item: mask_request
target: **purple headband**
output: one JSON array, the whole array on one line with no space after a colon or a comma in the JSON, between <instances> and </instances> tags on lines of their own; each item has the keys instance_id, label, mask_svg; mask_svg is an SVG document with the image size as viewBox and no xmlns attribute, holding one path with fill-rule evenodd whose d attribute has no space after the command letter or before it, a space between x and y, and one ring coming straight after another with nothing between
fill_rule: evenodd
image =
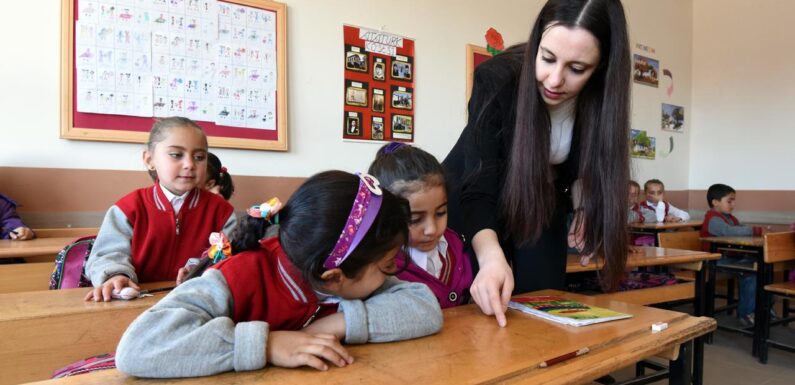
<instances>
[{"instance_id":1,"label":"purple headband","mask_svg":"<svg viewBox=\"0 0 795 385\"><path fill-rule=\"evenodd\" d=\"M395 142L393 141L383 148L382 153L385 154L390 154L394 152L400 148L406 146L406 144L401 142Z\"/></svg>"},{"instance_id":2,"label":"purple headband","mask_svg":"<svg viewBox=\"0 0 795 385\"><path fill-rule=\"evenodd\" d=\"M367 233L379 211L382 201L382 192L379 181L374 177L365 173L358 173L360 180L359 187L351 210L345 225L332 251L326 259L323 266L327 269L331 269L339 267L355 249Z\"/></svg>"}]
</instances>

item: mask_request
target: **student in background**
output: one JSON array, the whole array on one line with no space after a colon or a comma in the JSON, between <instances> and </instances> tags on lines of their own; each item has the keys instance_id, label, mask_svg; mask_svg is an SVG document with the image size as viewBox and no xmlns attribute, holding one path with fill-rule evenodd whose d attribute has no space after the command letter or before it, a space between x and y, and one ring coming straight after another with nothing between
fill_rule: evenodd
<instances>
[{"instance_id":1,"label":"student in background","mask_svg":"<svg viewBox=\"0 0 795 385\"><path fill-rule=\"evenodd\" d=\"M86 272L95 288L86 295L86 300L110 301L114 290L119 291L126 287L138 288L137 283L142 282L175 280L179 270L189 258L199 256L207 246L207 239L211 232L223 231L228 234L236 223L233 207L222 198L203 189L207 170L207 139L201 128L188 118L172 117L159 120L152 127L143 160L155 184L132 192L115 203L106 214L85 267Z\"/></svg>"},{"instance_id":2,"label":"student in background","mask_svg":"<svg viewBox=\"0 0 795 385\"><path fill-rule=\"evenodd\" d=\"M215 154L208 152L207 155L207 179L205 187L210 192L222 195L227 202L234 193L234 185L231 176L228 172L227 168L223 166L219 158Z\"/></svg>"},{"instance_id":3,"label":"student in background","mask_svg":"<svg viewBox=\"0 0 795 385\"><path fill-rule=\"evenodd\" d=\"M681 222L690 220L690 215L685 211L677 208L664 200L664 196L665 188L663 182L657 179L650 179L644 185L644 190L646 197L646 201L640 204L642 213L644 217L649 216L656 219L657 223L668 222Z\"/></svg>"},{"instance_id":4,"label":"student in background","mask_svg":"<svg viewBox=\"0 0 795 385\"><path fill-rule=\"evenodd\" d=\"M17 203L10 198L0 193L0 239L28 240L34 238L35 236L34 232L23 223L22 220L16 211Z\"/></svg>"},{"instance_id":5,"label":"student in background","mask_svg":"<svg viewBox=\"0 0 795 385\"><path fill-rule=\"evenodd\" d=\"M278 225L271 225L272 210L251 210L232 235L233 256L208 269L201 277L186 281L131 324L118 345L116 364L121 371L135 376L160 378L205 376L232 370L241 371L262 369L266 364L285 367L309 366L325 371L329 364L342 367L353 362L353 358L339 342L354 343L395 341L429 335L440 330L443 320L439 304L426 285L404 282L390 276L397 271L395 258L408 236L409 209L406 201L377 186L379 182L369 175L356 176L339 170L315 174L302 184L278 213Z\"/></svg>"},{"instance_id":6,"label":"student in background","mask_svg":"<svg viewBox=\"0 0 795 385\"><path fill-rule=\"evenodd\" d=\"M643 215L640 205L638 201L640 196L640 185L633 180L629 180L628 185L629 190L628 199L628 223L634 223L655 222L656 218L652 216L647 217Z\"/></svg>"},{"instance_id":7,"label":"student in background","mask_svg":"<svg viewBox=\"0 0 795 385\"><path fill-rule=\"evenodd\" d=\"M447 226L447 187L443 168L434 156L421 149L397 142L392 142L382 147L378 152L368 172L378 178L387 190L409 201L411 212L409 231L408 252L410 259L404 271L398 274L398 278L408 281L424 283L434 292L441 306L445 308L467 303L469 295L469 288L473 280L473 274L470 258L464 251L464 245L459 235ZM398 258L399 269L404 259Z\"/></svg>"},{"instance_id":8,"label":"student in background","mask_svg":"<svg viewBox=\"0 0 795 385\"><path fill-rule=\"evenodd\" d=\"M735 207L736 191L731 187L724 184L714 184L707 190L707 199L710 210L706 211L700 232L700 237L719 236L744 236L761 235L763 231L762 227L741 225L738 219L731 214ZM751 272L747 273L741 273L739 287L739 298L737 313L741 323L745 326L751 326L754 322L754 318L756 283L756 273ZM721 265L738 265L753 268L754 259L725 255L716 264ZM710 250L705 242L705 251Z\"/></svg>"}]
</instances>

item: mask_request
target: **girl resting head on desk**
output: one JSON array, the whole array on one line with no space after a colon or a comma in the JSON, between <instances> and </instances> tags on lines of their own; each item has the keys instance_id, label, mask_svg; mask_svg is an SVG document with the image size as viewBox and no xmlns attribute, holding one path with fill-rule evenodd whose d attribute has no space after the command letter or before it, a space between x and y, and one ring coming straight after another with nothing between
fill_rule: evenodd
<instances>
[{"instance_id":1,"label":"girl resting head on desk","mask_svg":"<svg viewBox=\"0 0 795 385\"><path fill-rule=\"evenodd\" d=\"M398 281L395 257L408 239L409 210L407 201L381 189L375 177L364 174L358 176L340 171L326 171L313 176L300 186L283 208L268 205L254 206L232 235L232 256L209 269L200 277L185 282L133 322L122 338L117 350L117 366L122 372L141 377L182 377L205 376L232 370L241 371L261 369L268 364L286 367L310 366L325 371L329 364L341 367L353 363L353 358L340 343L382 342L414 338L435 333L442 327L442 315L438 302L426 285Z\"/></svg>"}]
</instances>

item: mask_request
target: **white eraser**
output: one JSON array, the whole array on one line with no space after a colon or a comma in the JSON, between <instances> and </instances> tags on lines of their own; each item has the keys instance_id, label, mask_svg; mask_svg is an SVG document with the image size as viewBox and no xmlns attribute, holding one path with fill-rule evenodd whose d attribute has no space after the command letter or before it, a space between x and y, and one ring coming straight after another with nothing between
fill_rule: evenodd
<instances>
[{"instance_id":1,"label":"white eraser","mask_svg":"<svg viewBox=\"0 0 795 385\"><path fill-rule=\"evenodd\" d=\"M652 332L653 333L657 333L664 330L668 328L668 324L664 322L657 322L659 323L654 323L651 328Z\"/></svg>"}]
</instances>

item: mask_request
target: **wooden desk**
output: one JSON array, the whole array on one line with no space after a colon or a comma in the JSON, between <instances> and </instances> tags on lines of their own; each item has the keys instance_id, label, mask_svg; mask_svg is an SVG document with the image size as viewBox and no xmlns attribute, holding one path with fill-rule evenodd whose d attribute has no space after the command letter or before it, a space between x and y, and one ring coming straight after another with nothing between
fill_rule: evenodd
<instances>
[{"instance_id":1,"label":"wooden desk","mask_svg":"<svg viewBox=\"0 0 795 385\"><path fill-rule=\"evenodd\" d=\"M762 248L764 245L764 237L760 236L728 236L724 237L703 237L699 239L703 242L709 242L718 246L732 246L756 248Z\"/></svg>"},{"instance_id":2,"label":"wooden desk","mask_svg":"<svg viewBox=\"0 0 795 385\"><path fill-rule=\"evenodd\" d=\"M0 240L0 258L20 258L40 256L50 256L53 263L56 255L67 245L77 238L68 236L66 237L37 238L30 240L23 241L11 240Z\"/></svg>"},{"instance_id":3,"label":"wooden desk","mask_svg":"<svg viewBox=\"0 0 795 385\"><path fill-rule=\"evenodd\" d=\"M164 292L156 293L151 297L128 301L114 301L106 303L85 302L83 299L89 288L0 294L0 384L13 384L50 378L56 369L90 356L114 351L121 336L133 319L164 296ZM172 282L161 282L141 285L148 289L174 286Z\"/></svg>"},{"instance_id":4,"label":"wooden desk","mask_svg":"<svg viewBox=\"0 0 795 385\"><path fill-rule=\"evenodd\" d=\"M716 321L703 317L692 317L681 313L612 301L602 301L592 297L548 290L534 293L540 295L561 295L587 303L633 314L633 318L579 328L557 324L512 310L507 313L508 327L499 328L493 318L486 316L474 305L444 309L445 324L440 334L418 339L393 343L347 346L356 361L352 365L323 372L312 369L290 369L271 367L251 372L229 373L208 377L179 380L150 380L126 376L115 369L43 382L39 384L146 384L167 383L216 384L318 384L324 385L358 383L375 384L450 384L519 383L570 384L587 383L599 377L648 357L661 354L674 360L674 370L679 377L672 382L689 381L688 365L689 353L689 341L714 329ZM545 369L538 368L538 363L586 346L591 349L590 353ZM656 322L668 322L669 329L652 335L650 325Z\"/></svg>"},{"instance_id":5,"label":"wooden desk","mask_svg":"<svg viewBox=\"0 0 795 385\"><path fill-rule=\"evenodd\" d=\"M689 265L691 270L698 270L699 266L693 265L705 261L712 260L716 260L720 258L720 253L710 253L698 251L671 249L657 247L643 246L632 246L637 252L628 254L626 268L633 268L647 266L674 265ZM589 265L583 267L580 263L580 256L576 254L571 254L567 256L567 273L593 271L601 269L603 263L592 257Z\"/></svg>"},{"instance_id":6,"label":"wooden desk","mask_svg":"<svg viewBox=\"0 0 795 385\"><path fill-rule=\"evenodd\" d=\"M702 225L702 221L687 221L689 222L651 223L632 223L628 225L631 233L652 235L655 240L655 246L659 246L658 241L657 233L673 230L678 230L687 228L700 229Z\"/></svg>"},{"instance_id":7,"label":"wooden desk","mask_svg":"<svg viewBox=\"0 0 795 385\"><path fill-rule=\"evenodd\" d=\"M49 282L54 266L54 262L39 262L37 263L28 263L0 264L0 293L11 293L42 290L48 290L49 286Z\"/></svg>"}]
</instances>

